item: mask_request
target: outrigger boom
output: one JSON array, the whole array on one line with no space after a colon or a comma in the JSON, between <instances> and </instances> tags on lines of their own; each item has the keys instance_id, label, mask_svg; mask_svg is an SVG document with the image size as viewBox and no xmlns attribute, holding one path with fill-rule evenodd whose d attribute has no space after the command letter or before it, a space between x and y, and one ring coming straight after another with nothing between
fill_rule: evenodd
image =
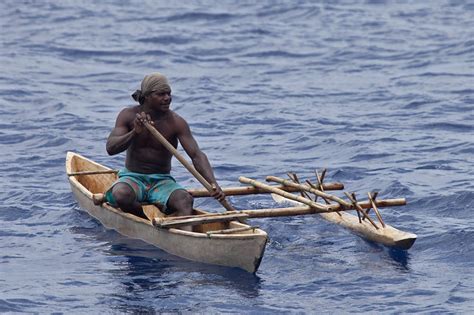
<instances>
[{"instance_id":1,"label":"outrigger boom","mask_svg":"<svg viewBox=\"0 0 474 315\"><path fill-rule=\"evenodd\" d=\"M378 210L379 207L401 206L406 205L406 198L386 199L375 199L374 194L369 194L369 201L356 201L353 195L348 195L351 203L324 191L327 190L341 190L345 186L340 183L330 183L314 185L303 185L273 176L268 176L266 180L283 184L276 186L267 184L241 176L238 181L253 186L222 188L226 195L243 195L271 193L274 200L279 203L292 203L296 206L283 208L255 209L228 211L220 213L211 213L199 215L172 217L161 217L153 218L153 224L160 228L175 228L185 226L193 226L216 222L227 222L233 220L238 220L254 218L263 218L289 216L310 215L318 214L326 220L346 228L367 240L391 247L404 250L411 248L417 238L416 234L402 231L384 223ZM307 192L323 198L327 204L318 203L308 198L309 196L304 197L291 194L291 192ZM210 195L208 191L203 189L191 189L187 191L195 197L206 197ZM370 209L374 209L378 220L378 224L368 217ZM346 212L350 210L357 211L358 217ZM96 194L93 199L103 199L102 194ZM336 203L329 204L329 200Z\"/></svg>"},{"instance_id":2,"label":"outrigger boom","mask_svg":"<svg viewBox=\"0 0 474 315\"><path fill-rule=\"evenodd\" d=\"M263 209L252 209L185 217L155 218L154 223L157 227L166 228L178 227L186 225L197 225L209 222L223 222L237 218L261 218L318 214L326 220L343 226L367 240L382 244L386 246L404 250L411 248L417 238L416 234L402 231L384 223L377 207L402 206L407 204L405 198L389 199L383 200L374 198L376 194L368 194L370 200L361 202L355 201L355 194L346 194L351 202L349 202L323 191L325 190L337 190L345 187L340 183L322 184L320 176L317 185L303 185L273 176L268 176L266 181L272 181L282 184L281 186L273 186L245 177L240 177L239 181L253 186L247 187L241 187L223 188L224 192L229 195L241 195L263 193L271 193L274 200L280 203L295 203L295 207ZM310 199L308 195L304 197L291 194L290 192L308 192L323 198L327 204L318 203ZM208 196L208 192L201 190L188 190L194 197L201 197ZM379 225L369 218L369 211L372 207L376 213ZM353 209L358 212L359 216L355 216L346 212ZM329 200L335 202L330 205ZM295 179L298 177L290 177Z\"/></svg>"},{"instance_id":3,"label":"outrigger boom","mask_svg":"<svg viewBox=\"0 0 474 315\"><path fill-rule=\"evenodd\" d=\"M369 193L369 200L365 202L358 202L353 194L345 193L351 202L348 202L336 196L325 193L323 187L321 178L316 171L319 184L315 185L308 181L308 185L302 185L297 182L297 177L293 174L288 175L295 181L293 182L272 176L267 176L267 181L273 181L298 190L301 192L302 196L297 196L269 185L244 177L239 178L240 182L254 186L272 193L274 200L280 203L293 203L301 207L288 208L284 212L288 215L296 215L317 213L326 220L340 225L368 240L398 249L407 250L412 247L417 238L416 234L402 231L384 223L378 211L378 207L397 206L407 205L404 198L384 200L375 200L376 194ZM318 203L312 200L306 192L312 193L316 196L322 197L326 202L326 204ZM369 216L369 211L372 207L376 213L381 226L377 225ZM356 210L358 214L357 217L346 212L349 210ZM250 214L247 209L243 213ZM276 210L266 211L270 213ZM330 201L337 202L331 204Z\"/></svg>"}]
</instances>

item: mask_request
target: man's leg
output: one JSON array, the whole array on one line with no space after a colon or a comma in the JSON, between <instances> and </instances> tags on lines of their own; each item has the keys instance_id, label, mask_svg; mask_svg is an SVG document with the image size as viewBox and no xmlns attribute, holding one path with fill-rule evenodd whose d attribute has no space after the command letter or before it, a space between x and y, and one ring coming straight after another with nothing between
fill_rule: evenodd
<instances>
[{"instance_id":1,"label":"man's leg","mask_svg":"<svg viewBox=\"0 0 474 315\"><path fill-rule=\"evenodd\" d=\"M170 196L167 203L167 207L169 211L165 211L168 213L172 213L177 216L183 216L192 215L193 209L193 203L194 199L187 191L182 189L174 190ZM192 230L192 226L184 226L180 229L191 231Z\"/></svg>"},{"instance_id":2,"label":"man's leg","mask_svg":"<svg viewBox=\"0 0 474 315\"><path fill-rule=\"evenodd\" d=\"M112 189L112 194L118 207L123 211L136 215L143 218L148 219L144 213L141 204L137 200L135 191L127 184L123 183L116 183Z\"/></svg>"}]
</instances>

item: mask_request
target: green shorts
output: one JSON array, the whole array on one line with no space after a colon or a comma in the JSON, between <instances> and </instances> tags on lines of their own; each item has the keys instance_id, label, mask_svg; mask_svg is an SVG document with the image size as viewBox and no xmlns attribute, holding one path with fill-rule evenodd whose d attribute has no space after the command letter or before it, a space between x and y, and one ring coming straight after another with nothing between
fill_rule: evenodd
<instances>
[{"instance_id":1,"label":"green shorts","mask_svg":"<svg viewBox=\"0 0 474 315\"><path fill-rule=\"evenodd\" d=\"M112 188L118 183L124 183L129 185L135 193L138 202L147 202L159 205L163 213L170 215L171 211L167 211L167 203L170 196L175 190L183 189L170 174L145 174L132 172L126 169L122 169L118 173L119 178L113 184L105 194L106 201L113 206L118 206L112 194Z\"/></svg>"}]
</instances>

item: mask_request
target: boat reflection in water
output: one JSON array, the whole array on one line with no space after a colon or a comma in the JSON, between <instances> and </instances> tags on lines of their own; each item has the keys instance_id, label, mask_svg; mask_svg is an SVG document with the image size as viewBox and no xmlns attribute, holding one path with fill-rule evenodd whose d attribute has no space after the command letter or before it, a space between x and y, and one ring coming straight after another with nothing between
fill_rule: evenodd
<instances>
[{"instance_id":1,"label":"boat reflection in water","mask_svg":"<svg viewBox=\"0 0 474 315\"><path fill-rule=\"evenodd\" d=\"M206 296L215 301L216 295L225 292L231 296L237 295L247 298L258 298L262 280L256 275L237 268L225 267L190 261L170 254L154 246L141 241L123 236L112 230L107 230L97 222L94 226L70 228L74 234L93 238L92 243L101 245L95 246L95 250L102 252L109 266L104 272L109 274L109 283L117 285L109 301L114 309L129 312L134 310L142 312L167 311L181 311L195 305L202 303ZM143 301L149 301L156 300L156 305L144 305ZM91 222L90 218L82 222ZM222 301L228 299L223 296ZM85 212L83 217L88 218ZM180 292L179 297L175 292Z\"/></svg>"}]
</instances>

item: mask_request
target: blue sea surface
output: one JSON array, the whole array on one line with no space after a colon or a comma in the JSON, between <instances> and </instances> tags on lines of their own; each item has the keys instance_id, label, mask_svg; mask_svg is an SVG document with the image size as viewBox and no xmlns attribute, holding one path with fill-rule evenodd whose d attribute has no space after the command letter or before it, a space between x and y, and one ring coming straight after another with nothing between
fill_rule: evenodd
<instances>
[{"instance_id":1,"label":"blue sea surface","mask_svg":"<svg viewBox=\"0 0 474 315\"><path fill-rule=\"evenodd\" d=\"M256 314L411 313L471 313L474 308L474 9L473 1L175 1L8 1L0 1L0 152L0 313L132 314L137 313L252 313ZM72 196L64 167L66 151L74 151L113 168L121 168L125 155L109 157L104 144L120 109L133 104L130 94L138 87L144 75L157 70L167 75L173 88L173 109L188 121L201 149L208 155L221 186L238 186L239 175L262 180L268 175L284 177L289 170L314 181L314 169L328 168L327 182L344 182L346 191L354 191L361 200L369 191L378 190L380 198L407 198L407 206L380 209L386 223L419 236L410 251L393 250L370 242L316 216L285 217L250 220L268 233L270 239L260 268L255 275L236 269L200 264L176 257L143 242L127 238L105 228L81 209ZM279 207L268 195L228 198L237 209ZM185 187L196 188L200 185L174 160L173 174ZM195 206L215 212L223 210L215 200L197 199Z\"/></svg>"}]
</instances>

